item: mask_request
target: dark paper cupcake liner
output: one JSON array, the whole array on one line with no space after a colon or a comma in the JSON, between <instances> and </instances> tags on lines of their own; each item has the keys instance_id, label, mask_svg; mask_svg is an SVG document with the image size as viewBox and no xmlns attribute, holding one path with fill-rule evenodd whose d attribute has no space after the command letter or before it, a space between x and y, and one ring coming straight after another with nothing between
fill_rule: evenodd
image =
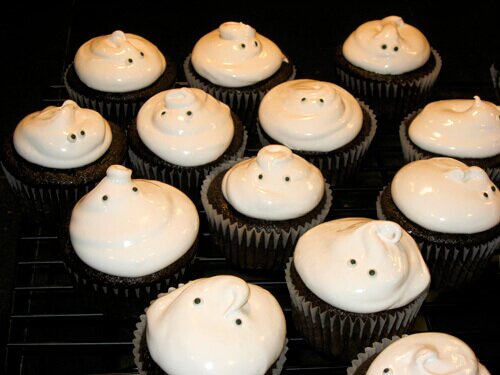
<instances>
[{"instance_id":1,"label":"dark paper cupcake liner","mask_svg":"<svg viewBox=\"0 0 500 375\"><path fill-rule=\"evenodd\" d=\"M229 262L240 268L248 270L277 270L282 268L294 249L298 238L309 229L323 222L328 214L332 204L332 194L329 184L325 182L325 201L323 206L315 217L301 225L285 229L265 230L251 223L232 222L221 213L209 202L208 195L209 186L218 175L232 166L236 162L229 162L213 170L207 177L203 183L201 191L201 199L208 221L212 239L216 247L222 250Z\"/></svg>"},{"instance_id":2,"label":"dark paper cupcake liner","mask_svg":"<svg viewBox=\"0 0 500 375\"><path fill-rule=\"evenodd\" d=\"M362 78L352 74L339 66L336 67L337 76L343 86L369 104L379 119L379 123L385 123L386 119L390 124L396 121L395 126L408 113L421 106L422 102L427 98L431 91L442 67L442 61L440 56L437 51L431 48L431 53L435 60L435 65L433 70L429 73L418 78L414 78L408 82L388 82L381 80L373 80Z\"/></svg>"},{"instance_id":3,"label":"dark paper cupcake liner","mask_svg":"<svg viewBox=\"0 0 500 375\"><path fill-rule=\"evenodd\" d=\"M217 86L203 80L199 79L191 65L191 54L189 54L184 62L184 70L187 82L192 87L199 88L213 96L217 99L229 105L232 110L235 111L247 129L249 134L255 134L256 130L256 121L258 113L258 109L263 96L268 92L270 88L264 90L257 88L250 90L243 90L236 88L225 88ZM296 68L292 65L292 72L288 78L282 81L295 79L296 73Z\"/></svg>"},{"instance_id":4,"label":"dark paper cupcake liner","mask_svg":"<svg viewBox=\"0 0 500 375\"><path fill-rule=\"evenodd\" d=\"M422 109L419 109L408 115L401 123L399 131L400 141L405 161L408 162L442 156L447 156L445 155L439 155L422 149L417 146L410 140L408 130L410 125L413 120ZM491 180L498 186L500 183L500 152L498 155L486 158L465 158L451 157L462 162L470 166L478 166L485 170L485 172L489 175Z\"/></svg>"},{"instance_id":5,"label":"dark paper cupcake liner","mask_svg":"<svg viewBox=\"0 0 500 375\"><path fill-rule=\"evenodd\" d=\"M412 228L391 215L387 215L387 205L390 204L390 209L396 209L402 216L389 195L390 186L386 186L380 193L376 201L377 217L382 220L391 220L396 222L412 235L418 245L431 274L431 290L438 291L456 289L473 282L483 274L496 250L500 248L500 235L489 239L478 239L476 244L471 242L475 235L455 234L457 235L436 232L425 229L412 222ZM455 242L450 242L455 236ZM464 240L468 236L468 242ZM463 237L464 241L458 240ZM423 235L427 233L427 238Z\"/></svg>"},{"instance_id":6,"label":"dark paper cupcake liner","mask_svg":"<svg viewBox=\"0 0 500 375\"><path fill-rule=\"evenodd\" d=\"M134 331L134 336L132 341L133 345L133 351L134 361L140 375L165 375L166 373L154 362L149 353L147 346L146 337L147 317L145 313L141 315ZM287 345L288 341L286 339L284 347L279 357L274 364L264 375L279 375L282 371L284 364L286 361L286 354L289 350ZM169 292L176 289L175 287L171 287L168 291ZM165 293L157 295L157 298L161 298ZM151 304L155 301L152 300L150 304ZM146 307L144 311L148 311ZM179 284L179 287L184 284Z\"/></svg>"},{"instance_id":7,"label":"dark paper cupcake liner","mask_svg":"<svg viewBox=\"0 0 500 375\"><path fill-rule=\"evenodd\" d=\"M357 354L372 343L396 335L401 335L407 332L412 328L421 307L428 293L428 289L419 294L412 302L399 308L368 314L353 313L330 306L327 310L317 303L306 299L295 285L292 275L292 266L293 258L290 258L285 270L285 278L291 299L292 316L295 326L310 346L327 356L346 361L350 361L355 358Z\"/></svg>"},{"instance_id":8,"label":"dark paper cupcake liner","mask_svg":"<svg viewBox=\"0 0 500 375\"><path fill-rule=\"evenodd\" d=\"M374 113L366 104L358 100L363 110L366 124L366 131L362 129L359 135L347 145L330 152L318 152L293 150L293 152L307 160L319 168L329 183L333 186L339 186L350 180L359 170L364 157L376 133L377 125L377 121ZM260 142L262 146L279 143L266 135L257 121L257 131ZM358 137L364 137L359 139Z\"/></svg>"},{"instance_id":9,"label":"dark paper cupcake liner","mask_svg":"<svg viewBox=\"0 0 500 375\"><path fill-rule=\"evenodd\" d=\"M499 65L496 64L498 63L493 63L490 67L490 74L492 82L492 85L496 96L496 100L500 102L500 82Z\"/></svg>"},{"instance_id":10,"label":"dark paper cupcake liner","mask_svg":"<svg viewBox=\"0 0 500 375\"><path fill-rule=\"evenodd\" d=\"M351 366L347 368L347 375L365 375L369 367L378 354L379 354L392 343L408 335L402 335L402 337L398 336L394 336L391 338L385 338L378 342L373 343L371 346L365 348L364 351L359 353L356 359L351 362Z\"/></svg>"}]
</instances>

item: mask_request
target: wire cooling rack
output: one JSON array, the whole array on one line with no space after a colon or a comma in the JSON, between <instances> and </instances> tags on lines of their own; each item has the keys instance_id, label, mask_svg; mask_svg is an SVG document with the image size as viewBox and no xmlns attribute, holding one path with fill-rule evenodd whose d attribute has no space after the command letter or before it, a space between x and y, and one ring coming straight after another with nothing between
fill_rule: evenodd
<instances>
[{"instance_id":1,"label":"wire cooling rack","mask_svg":"<svg viewBox=\"0 0 500 375\"><path fill-rule=\"evenodd\" d=\"M137 320L112 318L82 304L72 286L58 252L57 229L50 223L35 223L28 217L23 217L18 237L16 253L17 257L6 350L5 373L13 374L136 374L132 353L132 338ZM497 253L483 276L476 284L456 292L450 292L431 297L424 303L413 331L437 331L450 333L466 341L492 373L500 373L500 297L498 291L500 278ZM293 327L290 310L290 303L283 274L259 276L242 273L227 263L211 246L206 219L202 210L200 214L202 236L192 278L222 274L233 274L266 288L277 298L284 310L288 328L289 350L283 374L345 374L348 363L336 362L322 356L309 347ZM376 218L375 203L378 192L404 163L396 131L386 129L381 124L357 178L346 186L333 189L334 199L333 207L328 219L355 216ZM60 104L65 93L62 86L51 86L45 104ZM246 155L254 155L258 148L257 140L250 138ZM444 97L457 97L456 91L451 92L443 89L438 93Z\"/></svg>"}]
</instances>

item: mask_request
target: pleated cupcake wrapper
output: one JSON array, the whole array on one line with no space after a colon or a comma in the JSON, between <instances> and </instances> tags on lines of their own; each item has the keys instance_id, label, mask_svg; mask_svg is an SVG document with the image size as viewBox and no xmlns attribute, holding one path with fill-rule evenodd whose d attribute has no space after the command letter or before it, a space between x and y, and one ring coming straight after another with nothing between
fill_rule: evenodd
<instances>
[{"instance_id":1,"label":"pleated cupcake wrapper","mask_svg":"<svg viewBox=\"0 0 500 375\"><path fill-rule=\"evenodd\" d=\"M384 311L378 314L376 318L372 316L366 318L349 314L349 312L342 316L326 311L321 311L320 307L300 295L291 278L291 265L294 258L290 258L285 270L285 279L291 299L292 315L296 328L303 336L308 344L317 350L329 356L350 361L361 351L372 343L386 337L403 334L410 330L427 295L428 290L420 294L416 299L405 306L403 310L400 309L392 312Z\"/></svg>"},{"instance_id":2,"label":"pleated cupcake wrapper","mask_svg":"<svg viewBox=\"0 0 500 375\"><path fill-rule=\"evenodd\" d=\"M431 47L431 52L435 58L436 64L432 72L420 78L407 83L394 83L365 79L354 76L339 67L335 69L342 85L357 96L359 96L369 104L379 118L379 123L382 119L395 120L399 120L409 112L420 106L421 102L430 92L438 76L442 66L442 61L440 55Z\"/></svg>"},{"instance_id":3,"label":"pleated cupcake wrapper","mask_svg":"<svg viewBox=\"0 0 500 375\"><path fill-rule=\"evenodd\" d=\"M68 96L73 100L81 107L94 109L102 115L105 119L110 120L118 124L121 128L126 129L129 121L134 118L145 101L144 100L136 101L120 101L122 102L99 100L86 96L76 91L68 85L66 85Z\"/></svg>"},{"instance_id":4,"label":"pleated cupcake wrapper","mask_svg":"<svg viewBox=\"0 0 500 375\"><path fill-rule=\"evenodd\" d=\"M399 131L400 141L405 161L410 162L418 160L428 159L429 157L422 152L414 146L409 137L408 132L408 122L412 120L420 110L416 110L407 116L405 118L401 123ZM500 183L500 166L494 168L490 167L484 168L485 172L489 175L491 180L498 186Z\"/></svg>"},{"instance_id":5,"label":"pleated cupcake wrapper","mask_svg":"<svg viewBox=\"0 0 500 375\"><path fill-rule=\"evenodd\" d=\"M78 200L95 186L98 181L78 186L73 185L69 187L62 186L32 186L23 182L11 174L2 164L2 168L8 182L18 199L21 207L26 213L40 215L39 219L46 217L52 217L56 219L64 219L65 215L69 213Z\"/></svg>"},{"instance_id":6,"label":"pleated cupcake wrapper","mask_svg":"<svg viewBox=\"0 0 500 375\"><path fill-rule=\"evenodd\" d=\"M191 59L191 54L184 60L184 70L187 82L192 87L199 88L213 96L217 99L227 104L239 117L250 134L255 134L255 126L260 103L263 97L269 90L264 91L256 90L243 92L235 88L220 88L202 81L196 77L190 69ZM296 68L293 66L293 71L288 80L293 80L296 75Z\"/></svg>"},{"instance_id":7,"label":"pleated cupcake wrapper","mask_svg":"<svg viewBox=\"0 0 500 375\"><path fill-rule=\"evenodd\" d=\"M151 365L146 363L145 363L152 358L145 358L145 354L144 345L146 345L145 332L147 324L147 317L145 313L140 315L138 323L136 323L136 328L133 333L134 337L132 341L133 345L133 351L134 361L140 375L148 375L148 372L144 365ZM289 350L287 345L288 341L286 338L284 347L279 357L271 369L265 374L277 375L281 373L286 361L286 354ZM162 293L157 296L158 299L176 289L175 287L170 287L167 293ZM177 286L180 287L184 285L182 283ZM143 311L147 312L149 306ZM151 300L150 305L155 301Z\"/></svg>"},{"instance_id":8,"label":"pleated cupcake wrapper","mask_svg":"<svg viewBox=\"0 0 500 375\"><path fill-rule=\"evenodd\" d=\"M373 359L392 343L407 335L400 336L394 336L390 339L388 338L384 338L379 342L375 342L370 346L365 348L364 351L359 353L356 359L351 362L351 366L347 368L347 375L362 375L356 373L359 367L368 361Z\"/></svg>"},{"instance_id":9,"label":"pleated cupcake wrapper","mask_svg":"<svg viewBox=\"0 0 500 375\"><path fill-rule=\"evenodd\" d=\"M215 243L216 247L223 250L229 262L243 269L281 269L292 252L299 237L309 229L324 221L331 207L332 201L332 194L329 184L325 183L326 200L323 208L313 220L290 230L276 230L270 231L258 230L250 224L246 224L239 222L232 222L217 212L217 208L211 205L208 199L208 189L213 180L218 174L234 165L237 161L232 161L218 167L209 174L203 183L201 191L201 199L209 224L212 239Z\"/></svg>"},{"instance_id":10,"label":"pleated cupcake wrapper","mask_svg":"<svg viewBox=\"0 0 500 375\"><path fill-rule=\"evenodd\" d=\"M358 101L362 107L370 117L371 128L367 137L359 144L347 151L335 153L325 153L314 155L303 154L299 151L293 151L319 168L329 183L333 186L339 186L352 177L359 171L363 158L372 142L376 132L377 126L377 121L374 113L366 104L359 100ZM262 146L267 146L269 142L262 132L261 126L257 122L257 131L260 142Z\"/></svg>"},{"instance_id":11,"label":"pleated cupcake wrapper","mask_svg":"<svg viewBox=\"0 0 500 375\"><path fill-rule=\"evenodd\" d=\"M497 100L500 101L500 75L498 69L495 65L496 64L492 64L490 68L490 74Z\"/></svg>"},{"instance_id":12,"label":"pleated cupcake wrapper","mask_svg":"<svg viewBox=\"0 0 500 375\"><path fill-rule=\"evenodd\" d=\"M167 166L155 165L145 160L138 155L129 147L129 158L135 170L139 171L140 175L145 178L161 181L173 186L179 189L188 195L192 199L195 204L200 205L200 190L204 179L216 166L195 167L174 169ZM248 137L246 129L244 130L242 144L235 154L226 156L224 162L238 160L242 158L246 147Z\"/></svg>"},{"instance_id":13,"label":"pleated cupcake wrapper","mask_svg":"<svg viewBox=\"0 0 500 375\"><path fill-rule=\"evenodd\" d=\"M158 282L135 286L111 285L104 282L100 283L92 280L74 270L70 265L64 264L67 270L84 301L87 305L95 307L99 310L110 315L122 317L134 317L139 315L153 298L157 297L159 293L167 291L173 285L178 285L195 260L194 255L189 263L167 278L159 280Z\"/></svg>"},{"instance_id":14,"label":"pleated cupcake wrapper","mask_svg":"<svg viewBox=\"0 0 500 375\"><path fill-rule=\"evenodd\" d=\"M471 283L481 276L490 262L493 255L500 246L500 237L495 238L485 243L480 243L474 246L463 247L449 246L433 243L432 241L417 237L412 234L420 249L422 255L428 267L431 274L431 290L439 291L444 290L455 289ZM376 204L377 216L379 219L386 220L381 203L381 196L386 187L379 193Z\"/></svg>"}]
</instances>

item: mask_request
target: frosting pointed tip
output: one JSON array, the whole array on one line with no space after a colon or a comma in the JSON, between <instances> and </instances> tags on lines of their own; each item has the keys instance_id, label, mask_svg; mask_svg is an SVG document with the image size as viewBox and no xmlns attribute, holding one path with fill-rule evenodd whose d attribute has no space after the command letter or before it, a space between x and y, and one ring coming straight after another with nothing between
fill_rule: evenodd
<instances>
[{"instance_id":1,"label":"frosting pointed tip","mask_svg":"<svg viewBox=\"0 0 500 375\"><path fill-rule=\"evenodd\" d=\"M124 32L120 30L115 30L111 35L110 40L116 44L119 44L127 39Z\"/></svg>"},{"instance_id":2,"label":"frosting pointed tip","mask_svg":"<svg viewBox=\"0 0 500 375\"><path fill-rule=\"evenodd\" d=\"M166 109L182 108L186 108L185 107L190 105L196 101L196 96L192 90L188 88L181 88L175 89L170 90L166 93L164 98L165 102Z\"/></svg>"},{"instance_id":3,"label":"frosting pointed tip","mask_svg":"<svg viewBox=\"0 0 500 375\"><path fill-rule=\"evenodd\" d=\"M400 226L396 223L389 221L375 221L378 236L383 240L392 243L396 243L400 241L402 235L402 231Z\"/></svg>"},{"instance_id":4,"label":"frosting pointed tip","mask_svg":"<svg viewBox=\"0 0 500 375\"><path fill-rule=\"evenodd\" d=\"M385 17L382 21L385 24L390 23L394 24L398 27L400 27L404 25L405 24L403 19L399 16L392 15L392 16Z\"/></svg>"},{"instance_id":5,"label":"frosting pointed tip","mask_svg":"<svg viewBox=\"0 0 500 375\"><path fill-rule=\"evenodd\" d=\"M111 165L107 170L106 175L111 181L115 183L122 184L127 183L131 181L132 170L124 166L120 165Z\"/></svg>"}]
</instances>

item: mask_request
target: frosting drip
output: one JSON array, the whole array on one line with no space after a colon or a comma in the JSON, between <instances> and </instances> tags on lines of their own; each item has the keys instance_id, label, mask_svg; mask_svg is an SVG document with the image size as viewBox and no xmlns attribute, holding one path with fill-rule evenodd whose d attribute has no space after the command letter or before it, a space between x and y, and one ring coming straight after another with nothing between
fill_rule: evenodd
<instances>
[{"instance_id":1,"label":"frosting drip","mask_svg":"<svg viewBox=\"0 0 500 375\"><path fill-rule=\"evenodd\" d=\"M50 106L40 111L27 115L17 126L14 132L13 141L16 152L25 159L30 162L47 168L66 169L81 167L94 162L102 156L108 149L112 140L111 128L105 119L94 110L81 108L74 102L70 100L66 100L61 107Z\"/></svg>"},{"instance_id":2,"label":"frosting drip","mask_svg":"<svg viewBox=\"0 0 500 375\"><path fill-rule=\"evenodd\" d=\"M279 145L270 145L262 148L255 157L243 161L233 166L225 175L222 182L222 189L224 196L234 209L247 216L265 220L285 220L299 217L309 212L316 207L323 197L325 186L323 177L319 169L299 156L292 153L289 148Z\"/></svg>"},{"instance_id":3,"label":"frosting drip","mask_svg":"<svg viewBox=\"0 0 500 375\"><path fill-rule=\"evenodd\" d=\"M500 153L500 107L486 101L483 101L476 95L473 100L444 100L431 103L425 106L423 110L414 118L409 128L409 138L419 147L430 152L453 157L466 158L485 158L494 156Z\"/></svg>"},{"instance_id":4,"label":"frosting drip","mask_svg":"<svg viewBox=\"0 0 500 375\"><path fill-rule=\"evenodd\" d=\"M394 222L357 218L344 218L323 223L306 232L298 241L294 255L294 265L302 280L311 291L320 298L331 305L344 310L359 313L371 313L401 307L411 302L428 287L430 280L429 272L417 245L410 235Z\"/></svg>"},{"instance_id":5,"label":"frosting drip","mask_svg":"<svg viewBox=\"0 0 500 375\"><path fill-rule=\"evenodd\" d=\"M170 163L187 167L203 165L217 159L222 155L229 146L233 138L234 132L234 125L229 107L201 90L193 88L181 88L160 92L148 100L140 109L137 119L137 130L142 141L153 153Z\"/></svg>"},{"instance_id":6,"label":"frosting drip","mask_svg":"<svg viewBox=\"0 0 500 375\"><path fill-rule=\"evenodd\" d=\"M180 191L166 184L154 180L131 179L131 170L120 165L113 165L108 168L106 177L77 203L73 209L69 229L72 246L82 261L95 269L108 274L125 277L139 277L153 273L169 265L181 257L194 243L198 234L199 218L194 204Z\"/></svg>"},{"instance_id":7,"label":"frosting drip","mask_svg":"<svg viewBox=\"0 0 500 375\"><path fill-rule=\"evenodd\" d=\"M109 35L99 36L84 43L77 51L74 62L76 72L81 81L93 89L106 92L127 92L141 89L148 86L157 80L166 69L166 59L154 44L139 36L118 30Z\"/></svg>"},{"instance_id":8,"label":"frosting drip","mask_svg":"<svg viewBox=\"0 0 500 375\"><path fill-rule=\"evenodd\" d=\"M149 352L156 363L168 374L218 374L223 375L236 374L247 375L264 374L280 356L285 344L286 330L285 319L280 306L274 297L264 289L233 276L220 275L209 278L197 279L157 299L147 310L147 343Z\"/></svg>"},{"instance_id":9,"label":"frosting drip","mask_svg":"<svg viewBox=\"0 0 500 375\"><path fill-rule=\"evenodd\" d=\"M192 64L197 73L214 84L226 87L242 87L252 85L270 77L279 69L282 63L286 58L276 44L267 38L257 33L254 28L243 23L231 22L225 22L216 29L202 37L195 45L192 54Z\"/></svg>"},{"instance_id":10,"label":"frosting drip","mask_svg":"<svg viewBox=\"0 0 500 375\"><path fill-rule=\"evenodd\" d=\"M390 16L380 20L376 20L367 22L359 26L345 41L343 47L343 55L351 64L371 72L383 74L400 74L412 71L424 65L430 57L430 46L426 38L419 30L403 21L401 17L395 16Z\"/></svg>"},{"instance_id":11,"label":"frosting drip","mask_svg":"<svg viewBox=\"0 0 500 375\"><path fill-rule=\"evenodd\" d=\"M463 163L451 158L431 158L433 159L415 161L406 165L397 172L391 184L391 192L393 200L397 206L407 218L427 229L444 233L459 233L466 234L482 232L500 224L500 194L497 187L489 178L485 171L476 166L470 167Z\"/></svg>"},{"instance_id":12,"label":"frosting drip","mask_svg":"<svg viewBox=\"0 0 500 375\"><path fill-rule=\"evenodd\" d=\"M380 375L385 374L392 375L401 374L424 375L489 375L490 373L478 360L475 354L467 344L458 338L445 333L429 332L411 334L392 343L377 356L366 373L368 375Z\"/></svg>"},{"instance_id":13,"label":"frosting drip","mask_svg":"<svg viewBox=\"0 0 500 375\"><path fill-rule=\"evenodd\" d=\"M360 106L354 97L344 89L332 83L306 79L301 79L285 82L271 89L263 98L259 108L259 120L262 127L269 136L281 143L295 150L328 152L340 148L354 139L361 129L363 121L363 114Z\"/></svg>"}]
</instances>

